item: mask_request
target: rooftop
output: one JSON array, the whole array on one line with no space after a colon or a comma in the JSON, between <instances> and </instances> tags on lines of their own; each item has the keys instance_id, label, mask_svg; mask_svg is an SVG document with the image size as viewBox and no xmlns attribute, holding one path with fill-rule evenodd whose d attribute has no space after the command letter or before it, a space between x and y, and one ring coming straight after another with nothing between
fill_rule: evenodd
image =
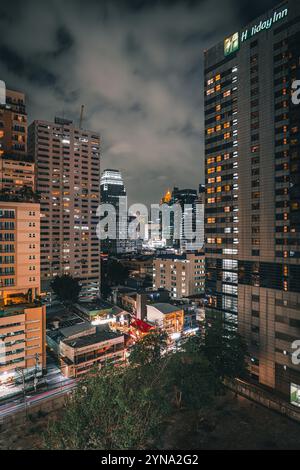
<instances>
[{"instance_id":1,"label":"rooftop","mask_svg":"<svg viewBox=\"0 0 300 470\"><path fill-rule=\"evenodd\" d=\"M161 313L165 314L174 313L172 312L177 312L182 309L181 308L177 306L172 305L167 303L159 303L155 304L152 304L151 307L153 307L160 311Z\"/></svg>"},{"instance_id":2,"label":"rooftop","mask_svg":"<svg viewBox=\"0 0 300 470\"><path fill-rule=\"evenodd\" d=\"M94 327L88 322L83 322L81 323L75 324L75 325L64 328L63 327L60 331L63 337L68 338L74 335L76 335L84 332Z\"/></svg>"},{"instance_id":3,"label":"rooftop","mask_svg":"<svg viewBox=\"0 0 300 470\"><path fill-rule=\"evenodd\" d=\"M90 335L76 339L62 340L63 343L69 346L77 349L82 348L96 344L114 339L120 338L124 336L123 334L115 333L108 329L104 329L102 330L98 330L96 334Z\"/></svg>"}]
</instances>

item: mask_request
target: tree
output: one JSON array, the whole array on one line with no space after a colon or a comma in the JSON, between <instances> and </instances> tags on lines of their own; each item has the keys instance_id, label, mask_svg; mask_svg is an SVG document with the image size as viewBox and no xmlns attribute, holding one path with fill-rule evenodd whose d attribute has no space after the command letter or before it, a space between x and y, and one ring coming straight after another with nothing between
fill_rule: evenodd
<instances>
[{"instance_id":1,"label":"tree","mask_svg":"<svg viewBox=\"0 0 300 470\"><path fill-rule=\"evenodd\" d=\"M113 450L121 450L153 448L153 443L157 441L157 436L161 435L164 424L164 419L170 411L166 398L160 385L159 368L149 381L149 375L144 373L144 368L116 368L106 367L90 376L79 385L72 398L67 400L62 418L50 424L45 437L45 444L48 449Z\"/></svg>"},{"instance_id":2,"label":"tree","mask_svg":"<svg viewBox=\"0 0 300 470\"><path fill-rule=\"evenodd\" d=\"M63 276L58 276L52 281L51 285L52 289L57 296L62 302L71 303L75 303L78 299L81 289L78 279L76 279L69 275L61 275Z\"/></svg>"},{"instance_id":3,"label":"tree","mask_svg":"<svg viewBox=\"0 0 300 470\"><path fill-rule=\"evenodd\" d=\"M124 284L129 275L129 272L127 268L120 262L114 259L108 262L107 269L107 281L108 281L110 285L115 285Z\"/></svg>"},{"instance_id":4,"label":"tree","mask_svg":"<svg viewBox=\"0 0 300 470\"><path fill-rule=\"evenodd\" d=\"M151 332L143 338L132 347L129 359L130 364L135 365L143 366L151 364L156 364L161 360L163 352L167 349L167 334L159 331Z\"/></svg>"},{"instance_id":5,"label":"tree","mask_svg":"<svg viewBox=\"0 0 300 470\"><path fill-rule=\"evenodd\" d=\"M247 377L247 364L246 360L247 352L247 347L245 341L239 334L235 326L223 325L225 324L217 320L213 320L211 323L207 322L205 336L205 340L201 342L201 349L213 367L217 376L222 380L225 378Z\"/></svg>"}]
</instances>

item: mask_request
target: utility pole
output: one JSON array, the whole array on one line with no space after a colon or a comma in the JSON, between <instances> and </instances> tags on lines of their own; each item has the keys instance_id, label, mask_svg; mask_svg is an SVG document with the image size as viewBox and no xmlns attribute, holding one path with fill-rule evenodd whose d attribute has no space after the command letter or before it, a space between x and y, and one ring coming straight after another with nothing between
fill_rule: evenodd
<instances>
[{"instance_id":1,"label":"utility pole","mask_svg":"<svg viewBox=\"0 0 300 470\"><path fill-rule=\"evenodd\" d=\"M38 371L39 359L39 355L37 352L35 355L35 364L34 381L34 389L36 393L38 382L38 377L37 375Z\"/></svg>"},{"instance_id":2,"label":"utility pole","mask_svg":"<svg viewBox=\"0 0 300 470\"><path fill-rule=\"evenodd\" d=\"M22 380L23 396L25 409L26 419L27 417L27 410L26 395L26 391L25 376L24 369L20 368L16 368L16 372L21 376Z\"/></svg>"}]
</instances>

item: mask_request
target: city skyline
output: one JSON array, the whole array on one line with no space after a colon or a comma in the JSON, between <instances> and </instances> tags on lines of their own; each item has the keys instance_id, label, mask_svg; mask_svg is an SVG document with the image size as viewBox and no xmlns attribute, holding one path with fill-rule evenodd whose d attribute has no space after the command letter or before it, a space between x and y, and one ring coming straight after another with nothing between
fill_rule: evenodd
<instances>
[{"instance_id":1,"label":"city skyline","mask_svg":"<svg viewBox=\"0 0 300 470\"><path fill-rule=\"evenodd\" d=\"M270 0L241 3L233 0L224 2L222 10L217 8L217 2L198 1L188 2L101 2L101 7L92 1L86 9L81 1L69 3L69 8L53 0L42 5L34 1L27 2L26 6L19 1L13 8L19 12L17 19L12 9L6 6L1 16L1 25L4 37L0 51L0 78L6 81L8 88L22 91L26 94L29 124L34 120L53 120L55 116L64 116L79 122L81 104L85 105L83 127L100 133L102 142L102 168L118 168L124 175L130 202L153 203L157 192L177 185L181 187L195 187L204 182L204 139L202 84L203 70L202 51L237 30L278 2ZM39 41L30 33L33 29L39 36Z\"/></svg>"}]
</instances>

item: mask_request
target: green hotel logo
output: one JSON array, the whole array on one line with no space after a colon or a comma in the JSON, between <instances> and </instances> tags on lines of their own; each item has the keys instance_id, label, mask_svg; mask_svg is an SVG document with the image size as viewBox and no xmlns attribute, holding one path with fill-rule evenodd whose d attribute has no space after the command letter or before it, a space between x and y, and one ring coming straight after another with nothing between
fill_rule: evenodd
<instances>
[{"instance_id":1,"label":"green hotel logo","mask_svg":"<svg viewBox=\"0 0 300 470\"><path fill-rule=\"evenodd\" d=\"M266 19L261 21L250 28L245 30L240 33L235 33L229 37L225 39L224 44L224 55L228 56L239 50L240 44L253 37L257 34L265 30L269 30L274 24L288 17L288 8L285 8L280 11L275 11L270 17Z\"/></svg>"},{"instance_id":2,"label":"green hotel logo","mask_svg":"<svg viewBox=\"0 0 300 470\"><path fill-rule=\"evenodd\" d=\"M226 56L230 55L238 50L240 45L239 42L239 33L237 32L231 36L225 39L224 44L224 55Z\"/></svg>"}]
</instances>

